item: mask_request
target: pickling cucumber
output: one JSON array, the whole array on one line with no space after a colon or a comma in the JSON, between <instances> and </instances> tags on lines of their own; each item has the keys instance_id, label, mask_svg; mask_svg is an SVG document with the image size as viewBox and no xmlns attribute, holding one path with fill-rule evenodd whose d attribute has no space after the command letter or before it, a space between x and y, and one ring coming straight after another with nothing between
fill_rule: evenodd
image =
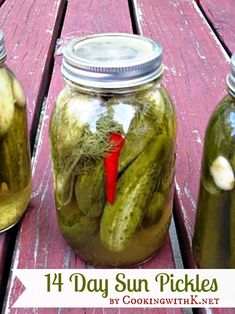
<instances>
[{"instance_id":1,"label":"pickling cucumber","mask_svg":"<svg viewBox=\"0 0 235 314\"><path fill-rule=\"evenodd\" d=\"M91 165L90 164L89 171L86 173L80 174L77 179L75 185L75 193L77 202L82 213L90 217L99 217L103 210L105 202L105 193L104 170L104 164L103 160L95 162Z\"/></svg>"},{"instance_id":2,"label":"pickling cucumber","mask_svg":"<svg viewBox=\"0 0 235 314\"><path fill-rule=\"evenodd\" d=\"M14 111L14 115L13 119L12 124L9 129L3 140L0 141L0 149L1 171L1 181L7 183L8 189L12 192L16 192L24 188L28 185L31 178L31 168L29 148L28 138L27 121L27 117L26 108L21 108L16 106Z\"/></svg>"},{"instance_id":3,"label":"pickling cucumber","mask_svg":"<svg viewBox=\"0 0 235 314\"><path fill-rule=\"evenodd\" d=\"M160 135L153 140L126 170L118 182L118 191L115 203L113 205L109 204L106 205L101 219L100 234L102 242L109 250L118 252L123 250L131 244L144 216L146 203L154 190L158 164L163 157L169 142L168 137Z\"/></svg>"},{"instance_id":4,"label":"pickling cucumber","mask_svg":"<svg viewBox=\"0 0 235 314\"><path fill-rule=\"evenodd\" d=\"M14 114L14 101L12 85L12 81L10 76L9 71L6 67L0 67L0 140L7 133L13 122Z\"/></svg>"}]
</instances>

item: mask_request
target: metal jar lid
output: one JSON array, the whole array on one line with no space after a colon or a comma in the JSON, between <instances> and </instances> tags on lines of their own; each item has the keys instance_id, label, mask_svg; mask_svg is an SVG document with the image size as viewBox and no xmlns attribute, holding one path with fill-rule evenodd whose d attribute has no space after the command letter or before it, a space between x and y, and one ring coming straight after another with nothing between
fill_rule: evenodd
<instances>
[{"instance_id":1,"label":"metal jar lid","mask_svg":"<svg viewBox=\"0 0 235 314\"><path fill-rule=\"evenodd\" d=\"M2 31L0 29L0 62L4 61L6 58L6 53L4 41L4 36Z\"/></svg>"},{"instance_id":2,"label":"metal jar lid","mask_svg":"<svg viewBox=\"0 0 235 314\"><path fill-rule=\"evenodd\" d=\"M230 72L227 77L227 84L230 91L234 94L235 94L235 53L234 53L231 58L231 68Z\"/></svg>"},{"instance_id":3,"label":"metal jar lid","mask_svg":"<svg viewBox=\"0 0 235 314\"><path fill-rule=\"evenodd\" d=\"M64 50L61 70L65 78L75 83L88 88L109 89L115 89L138 86L149 82L155 79L161 75L163 71L162 60L162 49L161 45L148 38L132 34L118 33L105 33L72 40Z\"/></svg>"}]
</instances>

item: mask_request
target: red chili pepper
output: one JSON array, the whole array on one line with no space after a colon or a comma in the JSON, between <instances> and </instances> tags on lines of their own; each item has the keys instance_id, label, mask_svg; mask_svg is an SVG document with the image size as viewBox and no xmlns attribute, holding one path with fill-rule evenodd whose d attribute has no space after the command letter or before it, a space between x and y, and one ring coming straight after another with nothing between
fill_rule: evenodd
<instances>
[{"instance_id":1,"label":"red chili pepper","mask_svg":"<svg viewBox=\"0 0 235 314\"><path fill-rule=\"evenodd\" d=\"M113 204L115 199L118 173L118 163L121 150L124 144L125 139L122 135L118 134L111 134L108 139L109 143L113 143L113 146L110 151L104 159L105 171L106 192L106 196L107 200L110 204Z\"/></svg>"}]
</instances>

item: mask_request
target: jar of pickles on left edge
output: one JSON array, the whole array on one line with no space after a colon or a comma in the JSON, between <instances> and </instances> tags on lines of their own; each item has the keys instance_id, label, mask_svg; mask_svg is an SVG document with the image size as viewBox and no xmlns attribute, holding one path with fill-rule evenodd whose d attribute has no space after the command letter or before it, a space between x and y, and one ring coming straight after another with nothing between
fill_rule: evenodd
<instances>
[{"instance_id":1,"label":"jar of pickles on left edge","mask_svg":"<svg viewBox=\"0 0 235 314\"><path fill-rule=\"evenodd\" d=\"M3 33L0 30L0 233L14 226L20 219L24 213L29 202L31 194L31 170L30 155L28 135L26 99L21 86L14 74L5 64L6 56Z\"/></svg>"}]
</instances>

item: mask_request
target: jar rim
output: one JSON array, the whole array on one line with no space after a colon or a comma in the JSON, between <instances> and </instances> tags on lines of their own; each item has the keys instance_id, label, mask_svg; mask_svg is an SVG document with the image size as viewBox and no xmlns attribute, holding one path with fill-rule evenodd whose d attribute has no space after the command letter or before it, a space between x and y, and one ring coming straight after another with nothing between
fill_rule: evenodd
<instances>
[{"instance_id":1,"label":"jar rim","mask_svg":"<svg viewBox=\"0 0 235 314\"><path fill-rule=\"evenodd\" d=\"M85 37L74 39L64 48L61 70L64 77L69 80L80 85L92 88L99 88L112 89L138 86L152 81L157 78L163 73L162 56L163 53L161 45L149 38L137 35L122 33L104 33Z\"/></svg>"}]
</instances>

